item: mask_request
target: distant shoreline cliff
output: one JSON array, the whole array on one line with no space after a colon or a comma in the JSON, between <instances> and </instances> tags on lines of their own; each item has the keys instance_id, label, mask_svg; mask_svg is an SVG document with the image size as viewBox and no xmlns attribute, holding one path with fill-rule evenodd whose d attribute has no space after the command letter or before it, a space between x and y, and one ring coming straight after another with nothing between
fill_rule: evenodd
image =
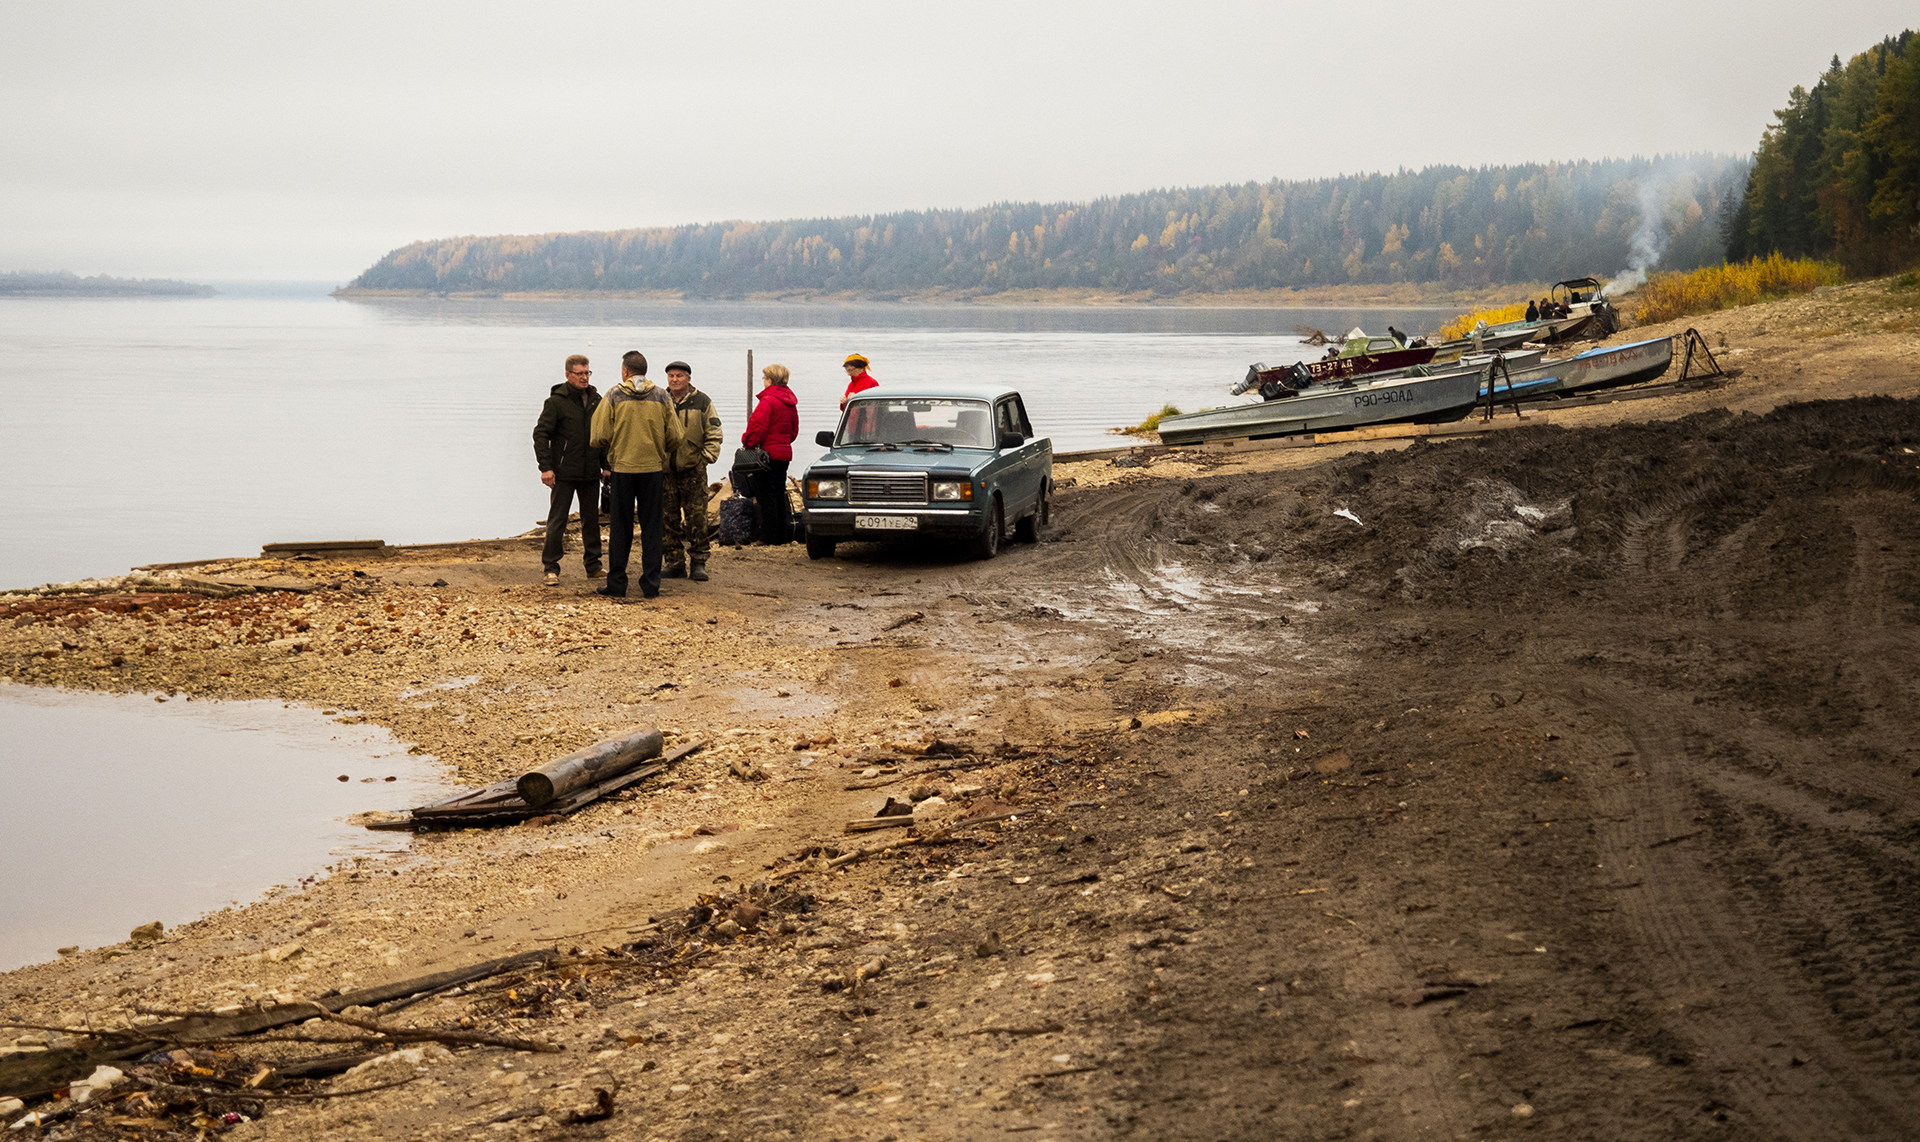
<instances>
[{"instance_id":1,"label":"distant shoreline cliff","mask_svg":"<svg viewBox=\"0 0 1920 1142\"><path fill-rule=\"evenodd\" d=\"M101 275L83 278L70 272L0 272L0 297L118 297L135 296L212 297L218 292L212 287L204 284L164 279L124 279Z\"/></svg>"}]
</instances>

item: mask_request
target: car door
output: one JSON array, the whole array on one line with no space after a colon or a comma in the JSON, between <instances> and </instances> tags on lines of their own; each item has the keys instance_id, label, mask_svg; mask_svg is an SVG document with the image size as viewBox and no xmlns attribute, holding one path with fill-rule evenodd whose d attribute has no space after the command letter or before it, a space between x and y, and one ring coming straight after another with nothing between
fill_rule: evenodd
<instances>
[{"instance_id":1,"label":"car door","mask_svg":"<svg viewBox=\"0 0 1920 1142\"><path fill-rule=\"evenodd\" d=\"M1024 464L1035 511L1051 474L1051 442L1037 436L1026 413L1022 398L1016 394L1011 400L1016 418L1027 443L1023 446Z\"/></svg>"},{"instance_id":2,"label":"car door","mask_svg":"<svg viewBox=\"0 0 1920 1142\"><path fill-rule=\"evenodd\" d=\"M1009 523L1032 511L1039 491L1032 462L1034 451L1029 441L1015 447L1007 447L1005 443L1011 433L1026 435L1027 423L1018 397L1010 397L997 402L995 410L996 442L999 446L1000 485L1007 519Z\"/></svg>"}]
</instances>

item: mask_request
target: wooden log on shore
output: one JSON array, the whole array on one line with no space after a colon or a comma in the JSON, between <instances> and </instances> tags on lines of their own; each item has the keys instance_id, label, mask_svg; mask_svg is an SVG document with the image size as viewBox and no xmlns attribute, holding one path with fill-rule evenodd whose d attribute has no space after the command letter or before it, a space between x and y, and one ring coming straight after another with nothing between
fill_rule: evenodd
<instances>
[{"instance_id":1,"label":"wooden log on shore","mask_svg":"<svg viewBox=\"0 0 1920 1142\"><path fill-rule=\"evenodd\" d=\"M644 726L627 734L585 747L521 776L516 783L516 791L528 806L543 806L575 790L604 781L659 755L664 748L664 737L656 727Z\"/></svg>"},{"instance_id":2,"label":"wooden log on shore","mask_svg":"<svg viewBox=\"0 0 1920 1142\"><path fill-rule=\"evenodd\" d=\"M383 556L387 547L383 539L368 540L343 540L267 543L262 546L262 558L268 557L304 554L346 556Z\"/></svg>"}]
</instances>

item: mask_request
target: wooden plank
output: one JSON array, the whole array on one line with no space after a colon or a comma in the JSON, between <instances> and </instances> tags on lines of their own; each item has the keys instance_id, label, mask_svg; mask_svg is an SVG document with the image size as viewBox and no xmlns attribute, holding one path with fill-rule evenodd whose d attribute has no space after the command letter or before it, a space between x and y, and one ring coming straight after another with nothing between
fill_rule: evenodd
<instances>
[{"instance_id":1,"label":"wooden plank","mask_svg":"<svg viewBox=\"0 0 1920 1142\"><path fill-rule=\"evenodd\" d=\"M249 562L256 556L237 556L196 560L156 563L131 567L131 571L147 571L174 570L220 563Z\"/></svg>"},{"instance_id":2,"label":"wooden plank","mask_svg":"<svg viewBox=\"0 0 1920 1142\"><path fill-rule=\"evenodd\" d=\"M333 551L346 551L377 554L384 551L387 546L384 540L345 540L269 543L262 546L262 556L279 554L328 552Z\"/></svg>"},{"instance_id":3,"label":"wooden plank","mask_svg":"<svg viewBox=\"0 0 1920 1142\"><path fill-rule=\"evenodd\" d=\"M1481 420L1476 416L1464 421L1451 424L1432 426L1431 436L1451 436L1535 426L1550 423L1550 417L1543 412L1530 412L1523 416L1499 415L1491 422Z\"/></svg>"},{"instance_id":4,"label":"wooden plank","mask_svg":"<svg viewBox=\"0 0 1920 1142\"><path fill-rule=\"evenodd\" d=\"M1309 432L1294 435L1253 439L1243 438L1208 442L1198 445L1187 445L1178 447L1195 448L1204 452L1240 452L1309 447L1317 443L1318 438Z\"/></svg>"},{"instance_id":5,"label":"wooden plank","mask_svg":"<svg viewBox=\"0 0 1920 1142\"><path fill-rule=\"evenodd\" d=\"M1143 442L1138 444L1110 448L1082 450L1054 453L1052 459L1054 463L1071 463L1111 458L1135 454L1146 449L1168 447L1160 444Z\"/></svg>"},{"instance_id":6,"label":"wooden plank","mask_svg":"<svg viewBox=\"0 0 1920 1142\"><path fill-rule=\"evenodd\" d=\"M1407 438L1430 435L1431 426L1415 424L1389 424L1369 426L1335 433L1316 434L1314 440L1316 444L1324 444L1383 439Z\"/></svg>"},{"instance_id":7,"label":"wooden plank","mask_svg":"<svg viewBox=\"0 0 1920 1142\"><path fill-rule=\"evenodd\" d=\"M316 581L282 576L260 579L248 579L214 576L199 581L231 587L249 588L258 592L269 592L282 591L302 594L311 593L324 585Z\"/></svg>"},{"instance_id":8,"label":"wooden plank","mask_svg":"<svg viewBox=\"0 0 1920 1142\"><path fill-rule=\"evenodd\" d=\"M853 820L846 823L845 831L849 833L866 832L889 828L913 826L914 818L909 814L902 815Z\"/></svg>"}]
</instances>

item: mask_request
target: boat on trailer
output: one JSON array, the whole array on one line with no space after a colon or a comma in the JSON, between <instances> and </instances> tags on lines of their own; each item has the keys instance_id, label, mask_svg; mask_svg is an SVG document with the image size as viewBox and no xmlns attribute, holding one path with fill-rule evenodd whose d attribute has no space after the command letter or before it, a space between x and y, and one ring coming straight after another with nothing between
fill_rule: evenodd
<instances>
[{"instance_id":1,"label":"boat on trailer","mask_svg":"<svg viewBox=\"0 0 1920 1142\"><path fill-rule=\"evenodd\" d=\"M1294 389L1313 384L1334 383L1347 379L1427 364L1435 360L1439 348L1420 342L1409 341L1404 335L1370 337L1357 328L1349 333L1339 348L1320 359L1271 368L1262 363L1251 365L1241 392L1270 381Z\"/></svg>"},{"instance_id":2,"label":"boat on trailer","mask_svg":"<svg viewBox=\"0 0 1920 1142\"><path fill-rule=\"evenodd\" d=\"M1667 373L1674 355L1674 338L1664 337L1612 346L1602 346L1568 358L1542 359L1532 365L1509 369L1504 376L1496 370L1481 393L1486 396L1490 387L1492 401L1503 403L1559 393L1631 385L1655 379Z\"/></svg>"},{"instance_id":3,"label":"boat on trailer","mask_svg":"<svg viewBox=\"0 0 1920 1142\"><path fill-rule=\"evenodd\" d=\"M1402 422L1439 422L1463 417L1479 401L1493 367L1490 361L1436 371L1426 366L1286 390L1272 399L1162 418L1157 427L1162 443L1180 445L1241 438L1257 439L1303 433L1336 431L1371 425Z\"/></svg>"}]
</instances>

